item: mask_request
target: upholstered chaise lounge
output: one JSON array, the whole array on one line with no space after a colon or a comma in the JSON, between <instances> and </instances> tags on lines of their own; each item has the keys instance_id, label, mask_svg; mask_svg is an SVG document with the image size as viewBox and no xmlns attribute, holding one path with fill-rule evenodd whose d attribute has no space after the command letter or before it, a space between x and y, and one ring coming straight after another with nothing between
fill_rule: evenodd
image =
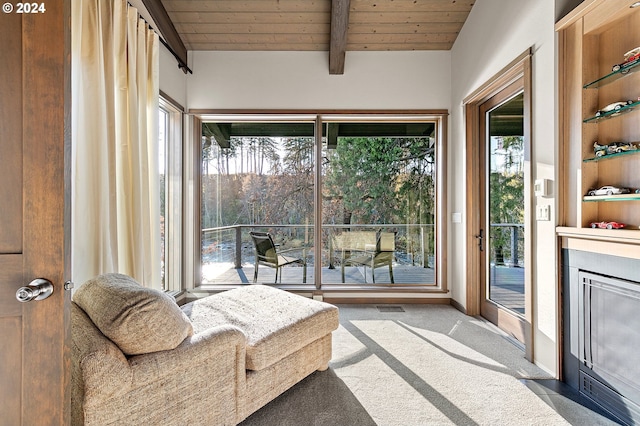
<instances>
[{"instance_id":1,"label":"upholstered chaise lounge","mask_svg":"<svg viewBox=\"0 0 640 426\"><path fill-rule=\"evenodd\" d=\"M103 425L235 425L314 371L327 369L331 354L331 334L338 326L338 309L332 305L309 299L267 286L251 285L203 298L180 307L166 294L143 287L127 276L116 274L107 274L86 282L74 294L72 306L72 425Z\"/></svg>"}]
</instances>

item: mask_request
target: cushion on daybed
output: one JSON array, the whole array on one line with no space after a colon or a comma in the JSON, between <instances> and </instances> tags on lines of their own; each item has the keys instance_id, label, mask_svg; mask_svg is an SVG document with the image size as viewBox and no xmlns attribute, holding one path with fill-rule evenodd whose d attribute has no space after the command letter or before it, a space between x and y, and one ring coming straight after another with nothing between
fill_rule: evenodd
<instances>
[{"instance_id":1,"label":"cushion on daybed","mask_svg":"<svg viewBox=\"0 0 640 426\"><path fill-rule=\"evenodd\" d=\"M110 339L127 355L134 355L174 349L187 337L193 334L192 324L175 302L173 298L160 291L144 287L128 276L119 274L104 274L88 281L74 293L73 300L89 317L102 333Z\"/></svg>"},{"instance_id":2,"label":"cushion on daybed","mask_svg":"<svg viewBox=\"0 0 640 426\"><path fill-rule=\"evenodd\" d=\"M244 332L247 337L246 358L246 368L250 370L262 370L338 328L338 308L332 305L307 298L264 285L251 285L203 298L182 306L183 310L191 320L195 333L216 325L231 324Z\"/></svg>"}]
</instances>

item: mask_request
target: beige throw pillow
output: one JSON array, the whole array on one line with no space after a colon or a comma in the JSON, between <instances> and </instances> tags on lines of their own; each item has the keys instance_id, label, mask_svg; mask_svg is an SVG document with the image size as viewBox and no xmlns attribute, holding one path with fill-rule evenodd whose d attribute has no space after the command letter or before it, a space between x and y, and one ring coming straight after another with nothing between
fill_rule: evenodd
<instances>
[{"instance_id":1,"label":"beige throw pillow","mask_svg":"<svg viewBox=\"0 0 640 426\"><path fill-rule=\"evenodd\" d=\"M99 276L86 282L74 293L73 301L82 308L100 331L117 345L127 356L174 349L187 337L193 334L192 323L177 305L172 297L160 291L144 287L126 275L112 273Z\"/></svg>"}]
</instances>

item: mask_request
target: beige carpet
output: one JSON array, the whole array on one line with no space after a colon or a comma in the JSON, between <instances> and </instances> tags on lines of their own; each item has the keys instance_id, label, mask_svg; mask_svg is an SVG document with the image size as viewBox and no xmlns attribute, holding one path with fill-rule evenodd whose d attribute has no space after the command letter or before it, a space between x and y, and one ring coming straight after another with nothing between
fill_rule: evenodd
<instances>
[{"instance_id":1,"label":"beige carpet","mask_svg":"<svg viewBox=\"0 0 640 426\"><path fill-rule=\"evenodd\" d=\"M614 423L572 401L557 394L531 391L523 379L550 379L549 375L524 359L522 350L491 324L476 318L465 316L450 306L432 305L399 305L405 312L383 312L374 305L340 305L341 327L334 333L333 359L327 372L316 372L243 422L242 426L367 425L567 425L609 425Z\"/></svg>"}]
</instances>

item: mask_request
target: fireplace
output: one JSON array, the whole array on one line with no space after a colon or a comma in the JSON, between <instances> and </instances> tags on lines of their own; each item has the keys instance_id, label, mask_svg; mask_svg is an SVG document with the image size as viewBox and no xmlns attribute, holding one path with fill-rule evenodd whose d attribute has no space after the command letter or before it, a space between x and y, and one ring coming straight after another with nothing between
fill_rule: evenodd
<instances>
[{"instance_id":1,"label":"fireplace","mask_svg":"<svg viewBox=\"0 0 640 426\"><path fill-rule=\"evenodd\" d=\"M578 251L563 250L563 332L564 336L563 373L564 381L607 411L625 424L640 424L640 262L636 260Z\"/></svg>"}]
</instances>

